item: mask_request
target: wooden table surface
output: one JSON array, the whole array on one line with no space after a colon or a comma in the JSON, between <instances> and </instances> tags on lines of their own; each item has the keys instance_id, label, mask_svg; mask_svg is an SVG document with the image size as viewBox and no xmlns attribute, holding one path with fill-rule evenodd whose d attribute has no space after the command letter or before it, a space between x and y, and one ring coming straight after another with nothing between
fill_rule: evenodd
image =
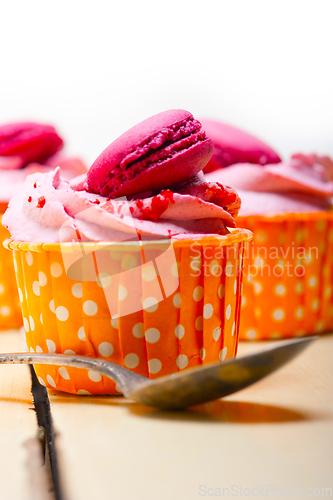
<instances>
[{"instance_id":1,"label":"wooden table surface","mask_svg":"<svg viewBox=\"0 0 333 500\"><path fill-rule=\"evenodd\" d=\"M64 500L112 499L121 500L189 499L242 496L253 497L258 496L292 498L296 496L333 496L333 333L321 337L296 359L265 380L224 399L179 412L164 412L146 407L120 397L75 396L49 391L52 416L56 434L56 446ZM29 368L22 366L2 366L0 370L0 500L34 498L48 498L47 482L41 471L40 446L36 439L37 427L30 390ZM19 332L0 332L0 351L5 352L22 350ZM240 343L239 355L267 348L272 342Z\"/></svg>"}]
</instances>

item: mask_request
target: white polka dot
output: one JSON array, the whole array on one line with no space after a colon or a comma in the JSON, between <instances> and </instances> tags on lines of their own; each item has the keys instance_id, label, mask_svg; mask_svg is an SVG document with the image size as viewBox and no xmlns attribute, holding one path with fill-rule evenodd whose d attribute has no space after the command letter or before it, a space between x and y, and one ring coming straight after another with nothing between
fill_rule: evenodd
<instances>
[{"instance_id":1,"label":"white polka dot","mask_svg":"<svg viewBox=\"0 0 333 500\"><path fill-rule=\"evenodd\" d=\"M4 317L6 317L10 315L11 313L11 308L9 306L5 305L3 305L2 307L1 305L0 311L0 315Z\"/></svg>"},{"instance_id":2,"label":"white polka dot","mask_svg":"<svg viewBox=\"0 0 333 500\"><path fill-rule=\"evenodd\" d=\"M266 232L262 230L259 230L254 233L254 240L257 242L262 243L266 241L267 239L267 234Z\"/></svg>"},{"instance_id":3,"label":"white polka dot","mask_svg":"<svg viewBox=\"0 0 333 500\"><path fill-rule=\"evenodd\" d=\"M218 296L221 300L224 296L225 292L225 286L222 284L221 284L218 289Z\"/></svg>"},{"instance_id":4,"label":"white polka dot","mask_svg":"<svg viewBox=\"0 0 333 500\"><path fill-rule=\"evenodd\" d=\"M97 284L100 288L108 288L111 284L112 280L110 275L107 273L101 273L97 276L96 280Z\"/></svg>"},{"instance_id":5,"label":"white polka dot","mask_svg":"<svg viewBox=\"0 0 333 500\"><path fill-rule=\"evenodd\" d=\"M280 296L284 296L286 293L286 289L285 285L281 284L280 284L276 285L276 286L274 290L276 294L276 295Z\"/></svg>"},{"instance_id":6,"label":"white polka dot","mask_svg":"<svg viewBox=\"0 0 333 500\"><path fill-rule=\"evenodd\" d=\"M118 316L116 315L114 315L111 320L111 324L114 329L118 329Z\"/></svg>"},{"instance_id":7,"label":"white polka dot","mask_svg":"<svg viewBox=\"0 0 333 500\"><path fill-rule=\"evenodd\" d=\"M133 326L132 332L134 336L134 337L139 338L143 338L144 336L144 324L141 322L140 322Z\"/></svg>"},{"instance_id":8,"label":"white polka dot","mask_svg":"<svg viewBox=\"0 0 333 500\"><path fill-rule=\"evenodd\" d=\"M52 387L56 387L56 384L53 379L50 375L46 375L48 376L46 377L47 381Z\"/></svg>"},{"instance_id":9,"label":"white polka dot","mask_svg":"<svg viewBox=\"0 0 333 500\"><path fill-rule=\"evenodd\" d=\"M203 288L202 286L198 286L194 289L193 294L193 299L198 302L203 298L204 292Z\"/></svg>"},{"instance_id":10,"label":"white polka dot","mask_svg":"<svg viewBox=\"0 0 333 500\"><path fill-rule=\"evenodd\" d=\"M278 308L274 310L273 309L272 316L275 321L283 321L285 318L285 313L284 309L280 308Z\"/></svg>"},{"instance_id":11,"label":"white polka dot","mask_svg":"<svg viewBox=\"0 0 333 500\"><path fill-rule=\"evenodd\" d=\"M206 355L206 350L203 348L201 348L200 351L200 356L201 360L204 360Z\"/></svg>"},{"instance_id":12,"label":"white polka dot","mask_svg":"<svg viewBox=\"0 0 333 500\"><path fill-rule=\"evenodd\" d=\"M313 300L311 305L311 309L314 311L317 311L319 307L319 299L317 298Z\"/></svg>"},{"instance_id":13,"label":"white polka dot","mask_svg":"<svg viewBox=\"0 0 333 500\"><path fill-rule=\"evenodd\" d=\"M138 355L134 353L130 353L125 356L124 361L125 366L130 369L134 368L138 366L140 360Z\"/></svg>"},{"instance_id":14,"label":"white polka dot","mask_svg":"<svg viewBox=\"0 0 333 500\"><path fill-rule=\"evenodd\" d=\"M40 296L40 286L38 281L34 281L33 284L32 289L33 287L33 291L36 296Z\"/></svg>"},{"instance_id":15,"label":"white polka dot","mask_svg":"<svg viewBox=\"0 0 333 500\"><path fill-rule=\"evenodd\" d=\"M233 273L233 266L231 262L229 260L226 264L225 271L226 276L231 277Z\"/></svg>"},{"instance_id":16,"label":"white polka dot","mask_svg":"<svg viewBox=\"0 0 333 500\"><path fill-rule=\"evenodd\" d=\"M180 308L181 302L181 298L180 293L177 293L173 298L173 303L174 307L179 308Z\"/></svg>"},{"instance_id":17,"label":"white polka dot","mask_svg":"<svg viewBox=\"0 0 333 500\"><path fill-rule=\"evenodd\" d=\"M78 338L83 341L87 340L86 339L84 328L83 326L79 328L78 333Z\"/></svg>"},{"instance_id":18,"label":"white polka dot","mask_svg":"<svg viewBox=\"0 0 333 500\"><path fill-rule=\"evenodd\" d=\"M222 272L222 267L221 267L216 259L214 259L210 262L209 269L210 269L210 273L214 276L221 276Z\"/></svg>"},{"instance_id":19,"label":"white polka dot","mask_svg":"<svg viewBox=\"0 0 333 500\"><path fill-rule=\"evenodd\" d=\"M156 358L154 358L148 361L148 368L149 372L153 374L157 373L161 370L162 366L162 364L160 360Z\"/></svg>"},{"instance_id":20,"label":"white polka dot","mask_svg":"<svg viewBox=\"0 0 333 500\"><path fill-rule=\"evenodd\" d=\"M187 366L188 362L188 357L186 355L182 354L178 356L176 360L176 363L179 368L179 369L183 369Z\"/></svg>"},{"instance_id":21,"label":"white polka dot","mask_svg":"<svg viewBox=\"0 0 333 500\"><path fill-rule=\"evenodd\" d=\"M183 325L179 324L175 327L175 328L174 332L176 337L179 339L180 339L184 336L185 332L185 329Z\"/></svg>"},{"instance_id":22,"label":"white polka dot","mask_svg":"<svg viewBox=\"0 0 333 500\"><path fill-rule=\"evenodd\" d=\"M100 373L94 370L89 370L88 372L88 376L91 381L96 382L100 382L102 379L102 377Z\"/></svg>"},{"instance_id":23,"label":"white polka dot","mask_svg":"<svg viewBox=\"0 0 333 500\"><path fill-rule=\"evenodd\" d=\"M137 260L135 256L130 254L127 254L123 256L121 260L121 268L124 270L130 270L136 267L137 265Z\"/></svg>"},{"instance_id":24,"label":"white polka dot","mask_svg":"<svg viewBox=\"0 0 333 500\"><path fill-rule=\"evenodd\" d=\"M43 353L43 349L38 345L36 347L36 353Z\"/></svg>"},{"instance_id":25,"label":"white polka dot","mask_svg":"<svg viewBox=\"0 0 333 500\"><path fill-rule=\"evenodd\" d=\"M203 330L203 318L202 316L198 316L195 321L195 326L196 330L201 331Z\"/></svg>"},{"instance_id":26,"label":"white polka dot","mask_svg":"<svg viewBox=\"0 0 333 500\"><path fill-rule=\"evenodd\" d=\"M256 268L261 268L263 267L265 262L263 258L259 256L256 256L254 259L253 263Z\"/></svg>"},{"instance_id":27,"label":"white polka dot","mask_svg":"<svg viewBox=\"0 0 333 500\"><path fill-rule=\"evenodd\" d=\"M235 279L234 284L234 294L238 293L237 292L237 279Z\"/></svg>"},{"instance_id":28,"label":"white polka dot","mask_svg":"<svg viewBox=\"0 0 333 500\"><path fill-rule=\"evenodd\" d=\"M229 304L226 309L226 319L229 320L231 316L232 309L230 304Z\"/></svg>"},{"instance_id":29,"label":"white polka dot","mask_svg":"<svg viewBox=\"0 0 333 500\"><path fill-rule=\"evenodd\" d=\"M156 277L156 272L154 267L149 265L148 267L148 265L143 268L142 269L142 276L143 280L148 282L153 281Z\"/></svg>"},{"instance_id":30,"label":"white polka dot","mask_svg":"<svg viewBox=\"0 0 333 500\"><path fill-rule=\"evenodd\" d=\"M225 346L219 353L219 359L222 361L224 361L225 357L226 359L227 351L227 347Z\"/></svg>"},{"instance_id":31,"label":"white polka dot","mask_svg":"<svg viewBox=\"0 0 333 500\"><path fill-rule=\"evenodd\" d=\"M221 329L222 328L218 327L213 331L213 339L217 342L220 337L221 333Z\"/></svg>"},{"instance_id":32,"label":"white polka dot","mask_svg":"<svg viewBox=\"0 0 333 500\"><path fill-rule=\"evenodd\" d=\"M85 301L83 305L83 310L86 315L91 316L95 315L97 313L98 309L97 303L91 300L87 300L89 301Z\"/></svg>"},{"instance_id":33,"label":"white polka dot","mask_svg":"<svg viewBox=\"0 0 333 500\"><path fill-rule=\"evenodd\" d=\"M318 221L317 222L316 227L318 231L323 231L325 230L327 226L327 222L324 220L320 220Z\"/></svg>"},{"instance_id":34,"label":"white polka dot","mask_svg":"<svg viewBox=\"0 0 333 500\"><path fill-rule=\"evenodd\" d=\"M55 313L58 320L61 321L65 321L67 320L69 316L69 312L66 307L62 306L58 306L56 309Z\"/></svg>"},{"instance_id":35,"label":"white polka dot","mask_svg":"<svg viewBox=\"0 0 333 500\"><path fill-rule=\"evenodd\" d=\"M76 353L72 350L70 349L66 349L64 352L64 354L69 355L75 355Z\"/></svg>"},{"instance_id":36,"label":"white polka dot","mask_svg":"<svg viewBox=\"0 0 333 500\"><path fill-rule=\"evenodd\" d=\"M42 377L39 376L38 379L39 383L43 386L46 387L46 385Z\"/></svg>"},{"instance_id":37,"label":"white polka dot","mask_svg":"<svg viewBox=\"0 0 333 500\"><path fill-rule=\"evenodd\" d=\"M104 357L108 357L112 355L114 349L110 342L101 342L103 343L99 344L98 349L99 353Z\"/></svg>"},{"instance_id":38,"label":"white polka dot","mask_svg":"<svg viewBox=\"0 0 333 500\"><path fill-rule=\"evenodd\" d=\"M0 294L2 295L4 293L5 289L4 285L2 284L0 284Z\"/></svg>"},{"instance_id":39,"label":"white polka dot","mask_svg":"<svg viewBox=\"0 0 333 500\"><path fill-rule=\"evenodd\" d=\"M304 308L305 307L301 306L297 308L296 307L295 314L296 319L302 319L304 316Z\"/></svg>"},{"instance_id":40,"label":"white polka dot","mask_svg":"<svg viewBox=\"0 0 333 500\"><path fill-rule=\"evenodd\" d=\"M208 303L206 304L205 305L203 311L203 317L206 319L208 319L212 317L213 313L213 308L212 304Z\"/></svg>"},{"instance_id":41,"label":"white polka dot","mask_svg":"<svg viewBox=\"0 0 333 500\"><path fill-rule=\"evenodd\" d=\"M46 285L47 283L47 278L45 274L46 273L44 273L40 271L38 274L39 278L39 285L42 287Z\"/></svg>"},{"instance_id":42,"label":"white polka dot","mask_svg":"<svg viewBox=\"0 0 333 500\"><path fill-rule=\"evenodd\" d=\"M88 396L92 394L88 391L84 389L79 389L77 392L78 395L86 395Z\"/></svg>"},{"instance_id":43,"label":"white polka dot","mask_svg":"<svg viewBox=\"0 0 333 500\"><path fill-rule=\"evenodd\" d=\"M255 339L257 336L257 331L253 329L248 329L250 330L247 330L245 334L248 339L251 340Z\"/></svg>"},{"instance_id":44,"label":"white polka dot","mask_svg":"<svg viewBox=\"0 0 333 500\"><path fill-rule=\"evenodd\" d=\"M143 307L145 311L150 312L155 312L158 307L158 301L153 297L147 297L143 302Z\"/></svg>"},{"instance_id":45,"label":"white polka dot","mask_svg":"<svg viewBox=\"0 0 333 500\"><path fill-rule=\"evenodd\" d=\"M33 348L31 346L29 350L31 352L35 352Z\"/></svg>"},{"instance_id":46,"label":"white polka dot","mask_svg":"<svg viewBox=\"0 0 333 500\"><path fill-rule=\"evenodd\" d=\"M172 266L171 269L171 273L174 277L178 278L179 277L178 264L176 261Z\"/></svg>"},{"instance_id":47,"label":"white polka dot","mask_svg":"<svg viewBox=\"0 0 333 500\"><path fill-rule=\"evenodd\" d=\"M52 299L49 304L49 309L50 307L51 312L55 313L55 307L54 300Z\"/></svg>"},{"instance_id":48,"label":"white polka dot","mask_svg":"<svg viewBox=\"0 0 333 500\"><path fill-rule=\"evenodd\" d=\"M241 305L243 307L247 304L247 300L245 296L242 296Z\"/></svg>"},{"instance_id":49,"label":"white polka dot","mask_svg":"<svg viewBox=\"0 0 333 500\"><path fill-rule=\"evenodd\" d=\"M315 331L318 332L322 332L324 329L325 325L323 321L318 321L315 326Z\"/></svg>"},{"instance_id":50,"label":"white polka dot","mask_svg":"<svg viewBox=\"0 0 333 500\"><path fill-rule=\"evenodd\" d=\"M66 368L65 367L61 367L60 366L59 371L60 376L66 380L69 380L70 378L70 377Z\"/></svg>"},{"instance_id":51,"label":"white polka dot","mask_svg":"<svg viewBox=\"0 0 333 500\"><path fill-rule=\"evenodd\" d=\"M309 279L308 284L310 288L315 288L317 285L317 280L316 276L313 276Z\"/></svg>"},{"instance_id":52,"label":"white polka dot","mask_svg":"<svg viewBox=\"0 0 333 500\"><path fill-rule=\"evenodd\" d=\"M298 294L302 294L304 289L302 281L298 281L295 286L295 292Z\"/></svg>"},{"instance_id":53,"label":"white polka dot","mask_svg":"<svg viewBox=\"0 0 333 500\"><path fill-rule=\"evenodd\" d=\"M43 320L42 313L40 315L40 320L41 324L43 324Z\"/></svg>"},{"instance_id":54,"label":"white polka dot","mask_svg":"<svg viewBox=\"0 0 333 500\"><path fill-rule=\"evenodd\" d=\"M197 273L201 268L202 266L202 261L201 257L196 257L191 260L190 265L191 269Z\"/></svg>"},{"instance_id":55,"label":"white polka dot","mask_svg":"<svg viewBox=\"0 0 333 500\"><path fill-rule=\"evenodd\" d=\"M282 336L280 332L275 331L270 334L270 338L275 339L281 338L281 336Z\"/></svg>"},{"instance_id":56,"label":"white polka dot","mask_svg":"<svg viewBox=\"0 0 333 500\"><path fill-rule=\"evenodd\" d=\"M30 267L33 263L33 257L31 252L29 251L27 251L25 255L26 262Z\"/></svg>"},{"instance_id":57,"label":"white polka dot","mask_svg":"<svg viewBox=\"0 0 333 500\"><path fill-rule=\"evenodd\" d=\"M28 332L29 330L30 329L28 320L24 317L23 319L24 327L25 331Z\"/></svg>"},{"instance_id":58,"label":"white polka dot","mask_svg":"<svg viewBox=\"0 0 333 500\"><path fill-rule=\"evenodd\" d=\"M155 343L159 340L160 336L160 333L158 329L154 328L148 328L150 329L146 330L145 335L146 341L150 343Z\"/></svg>"},{"instance_id":59,"label":"white polka dot","mask_svg":"<svg viewBox=\"0 0 333 500\"><path fill-rule=\"evenodd\" d=\"M232 326L232 336L234 336L236 325L235 320Z\"/></svg>"},{"instance_id":60,"label":"white polka dot","mask_svg":"<svg viewBox=\"0 0 333 500\"><path fill-rule=\"evenodd\" d=\"M72 287L72 294L77 298L82 298L83 294L83 290L82 283L75 283Z\"/></svg>"},{"instance_id":61,"label":"white polka dot","mask_svg":"<svg viewBox=\"0 0 333 500\"><path fill-rule=\"evenodd\" d=\"M258 281L253 281L254 292L255 294L259 294L261 293L263 288L261 283L257 282Z\"/></svg>"},{"instance_id":62,"label":"white polka dot","mask_svg":"<svg viewBox=\"0 0 333 500\"><path fill-rule=\"evenodd\" d=\"M33 331L35 329L35 325L34 320L31 315L30 317L29 315L29 321L31 330Z\"/></svg>"},{"instance_id":63,"label":"white polka dot","mask_svg":"<svg viewBox=\"0 0 333 500\"><path fill-rule=\"evenodd\" d=\"M332 293L332 287L333 286L329 285L325 287L324 292L325 297L329 297L327 298L331 297Z\"/></svg>"},{"instance_id":64,"label":"white polka dot","mask_svg":"<svg viewBox=\"0 0 333 500\"><path fill-rule=\"evenodd\" d=\"M54 341L50 340L52 339L47 339L46 342L48 348L48 352L51 353L55 353L56 349L56 345L55 345Z\"/></svg>"},{"instance_id":65,"label":"white polka dot","mask_svg":"<svg viewBox=\"0 0 333 500\"><path fill-rule=\"evenodd\" d=\"M254 309L254 316L258 319L260 319L262 315L262 311L260 307L256 306Z\"/></svg>"},{"instance_id":66,"label":"white polka dot","mask_svg":"<svg viewBox=\"0 0 333 500\"><path fill-rule=\"evenodd\" d=\"M127 295L127 290L123 285L119 285L118 297L119 301L121 301L125 299Z\"/></svg>"},{"instance_id":67,"label":"white polka dot","mask_svg":"<svg viewBox=\"0 0 333 500\"><path fill-rule=\"evenodd\" d=\"M62 268L60 264L56 262L55 262L51 264L50 268L51 274L53 277L57 277L61 276L62 272Z\"/></svg>"}]
</instances>

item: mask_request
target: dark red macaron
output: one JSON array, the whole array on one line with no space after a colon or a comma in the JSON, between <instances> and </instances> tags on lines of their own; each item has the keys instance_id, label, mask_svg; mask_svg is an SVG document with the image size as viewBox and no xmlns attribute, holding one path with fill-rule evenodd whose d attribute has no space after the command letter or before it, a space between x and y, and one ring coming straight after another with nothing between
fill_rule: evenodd
<instances>
[{"instance_id":1,"label":"dark red macaron","mask_svg":"<svg viewBox=\"0 0 333 500\"><path fill-rule=\"evenodd\" d=\"M269 146L259 139L244 131L237 128L215 120L201 119L201 123L208 137L212 139L214 146L213 154L210 160L204 168L204 172L207 173L237 163L253 163L262 165L281 162L279 155Z\"/></svg>"},{"instance_id":2,"label":"dark red macaron","mask_svg":"<svg viewBox=\"0 0 333 500\"><path fill-rule=\"evenodd\" d=\"M17 122L0 126L0 157L14 157L19 161L13 162L8 161L7 167L5 161L3 168L17 168L23 167L32 162L41 163L61 149L63 146L63 141L53 126L30 122Z\"/></svg>"},{"instance_id":3,"label":"dark red macaron","mask_svg":"<svg viewBox=\"0 0 333 500\"><path fill-rule=\"evenodd\" d=\"M194 119L191 113L184 110L176 109L163 112L153 116L139 123L124 133L105 149L92 165L87 173L85 189L89 192L112 198L124 196L129 197L142 193L163 189L194 176L204 167L211 157L213 150L213 144L202 129L200 122Z\"/></svg>"}]
</instances>

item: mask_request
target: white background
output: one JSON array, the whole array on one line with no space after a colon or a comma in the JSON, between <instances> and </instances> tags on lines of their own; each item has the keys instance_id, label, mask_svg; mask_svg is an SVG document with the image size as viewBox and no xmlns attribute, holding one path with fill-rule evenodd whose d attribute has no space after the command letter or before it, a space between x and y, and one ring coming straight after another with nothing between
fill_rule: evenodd
<instances>
[{"instance_id":1,"label":"white background","mask_svg":"<svg viewBox=\"0 0 333 500\"><path fill-rule=\"evenodd\" d=\"M192 112L196 118L212 117L243 128L265 140L285 157L294 151L325 153L333 156L333 0L255 0L155 1L57 0L7 0L0 9L0 123L25 119L53 123L65 138L67 152L81 154L89 165L109 143L129 127L151 115L168 108L183 108Z\"/></svg>"}]
</instances>

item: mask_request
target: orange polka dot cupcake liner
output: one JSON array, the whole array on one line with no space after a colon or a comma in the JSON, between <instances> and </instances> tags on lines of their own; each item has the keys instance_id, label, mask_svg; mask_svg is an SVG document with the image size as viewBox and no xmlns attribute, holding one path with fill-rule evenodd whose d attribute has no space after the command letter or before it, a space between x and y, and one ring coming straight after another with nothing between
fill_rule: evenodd
<instances>
[{"instance_id":1,"label":"orange polka dot cupcake liner","mask_svg":"<svg viewBox=\"0 0 333 500\"><path fill-rule=\"evenodd\" d=\"M59 243L53 244L25 243L8 240L5 245L13 251L27 347L30 352L51 352L82 355L110 360L139 374L153 379L199 365L235 357L237 351L241 301L242 263L246 244L253 237L248 230L236 229L229 235L196 240L123 242L119 243ZM62 391L79 394L117 394L117 389L113 381L95 372L63 367L35 366L36 372L41 384Z\"/></svg>"},{"instance_id":2,"label":"orange polka dot cupcake liner","mask_svg":"<svg viewBox=\"0 0 333 500\"><path fill-rule=\"evenodd\" d=\"M253 340L287 338L327 332L333 330L333 212L312 213L314 214L288 214L288 216L264 217L259 216L239 217L236 223L251 230L254 234L244 258L244 275L240 330L240 340Z\"/></svg>"},{"instance_id":3,"label":"orange polka dot cupcake liner","mask_svg":"<svg viewBox=\"0 0 333 500\"><path fill-rule=\"evenodd\" d=\"M0 204L0 330L15 328L18 328L22 326L22 316L19 298L17 290L16 279L12 254L3 247L3 242L10 237L10 235L6 228L1 223L1 218L7 206L6 204Z\"/></svg>"}]
</instances>

